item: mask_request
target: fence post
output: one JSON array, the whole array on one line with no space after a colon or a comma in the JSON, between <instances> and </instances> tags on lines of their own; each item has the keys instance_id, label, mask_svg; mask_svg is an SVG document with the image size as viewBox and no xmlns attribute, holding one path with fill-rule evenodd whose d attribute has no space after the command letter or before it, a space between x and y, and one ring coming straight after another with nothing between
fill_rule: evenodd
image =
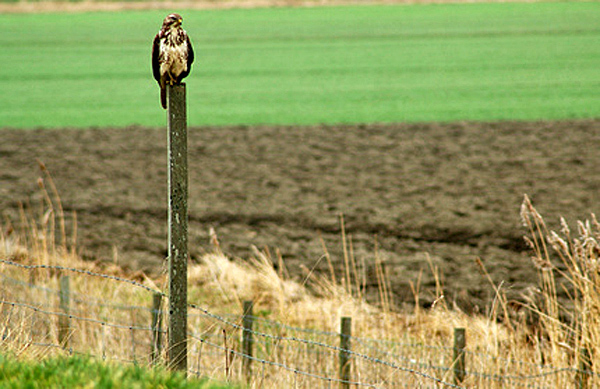
<instances>
[{"instance_id":1,"label":"fence post","mask_svg":"<svg viewBox=\"0 0 600 389\"><path fill-rule=\"evenodd\" d=\"M592 369L592 361L590 351L587 347L582 347L579 351L579 362L577 374L577 380L576 384L578 389L586 389L590 386L588 381L591 374Z\"/></svg>"},{"instance_id":2,"label":"fence post","mask_svg":"<svg viewBox=\"0 0 600 389\"><path fill-rule=\"evenodd\" d=\"M454 374L454 383L458 385L463 382L466 374L465 356L466 340L465 328L454 328L454 356L453 360Z\"/></svg>"},{"instance_id":3,"label":"fence post","mask_svg":"<svg viewBox=\"0 0 600 389\"><path fill-rule=\"evenodd\" d=\"M60 345L64 348L68 347L69 340L70 334L70 321L68 316L70 311L70 285L68 276L62 276L59 280L59 286L60 292L59 299L59 309L65 314L58 317L58 340Z\"/></svg>"},{"instance_id":4,"label":"fence post","mask_svg":"<svg viewBox=\"0 0 600 389\"><path fill-rule=\"evenodd\" d=\"M253 332L252 334L254 320L253 315L253 301L244 301L243 327L242 352L249 357L253 357ZM251 377L251 367L252 359L245 356L242 360L242 371L246 381L249 386Z\"/></svg>"},{"instance_id":5,"label":"fence post","mask_svg":"<svg viewBox=\"0 0 600 389\"><path fill-rule=\"evenodd\" d=\"M170 369L187 371L187 270L188 248L188 213L187 209L188 195L187 137L186 89L185 84L167 86L167 95L168 105L167 109L168 155L168 186L169 190L168 209L168 249L169 271L169 312L168 335L168 365Z\"/></svg>"},{"instance_id":6,"label":"fence post","mask_svg":"<svg viewBox=\"0 0 600 389\"><path fill-rule=\"evenodd\" d=\"M339 372L341 383L340 385L342 389L350 389L351 369L351 362L350 353L346 352L351 350L351 317L342 317L341 321L340 336Z\"/></svg>"},{"instance_id":7,"label":"fence post","mask_svg":"<svg viewBox=\"0 0 600 389\"><path fill-rule=\"evenodd\" d=\"M156 365L158 362L161 354L162 348L162 295L159 293L154 293L153 298L151 323L152 335L151 365Z\"/></svg>"}]
</instances>

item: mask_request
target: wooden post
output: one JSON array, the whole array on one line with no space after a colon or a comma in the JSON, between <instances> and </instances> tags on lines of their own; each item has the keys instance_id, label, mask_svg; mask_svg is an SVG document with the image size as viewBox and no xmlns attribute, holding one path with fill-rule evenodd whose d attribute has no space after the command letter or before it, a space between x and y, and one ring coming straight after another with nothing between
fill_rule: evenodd
<instances>
[{"instance_id":1,"label":"wooden post","mask_svg":"<svg viewBox=\"0 0 600 389\"><path fill-rule=\"evenodd\" d=\"M457 385L461 384L464 380L466 373L465 357L466 339L465 328L454 328L454 356L453 360L454 376L454 383Z\"/></svg>"},{"instance_id":2,"label":"wooden post","mask_svg":"<svg viewBox=\"0 0 600 389\"><path fill-rule=\"evenodd\" d=\"M169 313L168 336L168 365L170 369L187 371L187 270L188 248L188 213L187 208L188 194L187 134L186 89L185 84L167 86L167 106L168 154L168 186L169 190L168 209L168 249L169 271Z\"/></svg>"},{"instance_id":3,"label":"wooden post","mask_svg":"<svg viewBox=\"0 0 600 389\"><path fill-rule=\"evenodd\" d=\"M592 369L592 361L589 349L585 347L581 347L579 351L579 364L577 374L577 380L576 384L578 389L585 389L589 388L589 383L588 381L591 375Z\"/></svg>"},{"instance_id":4,"label":"wooden post","mask_svg":"<svg viewBox=\"0 0 600 389\"><path fill-rule=\"evenodd\" d=\"M62 276L59 280L60 287L59 306L64 315L58 317L58 340L60 345L64 348L68 347L69 340L70 334L70 322L69 317L65 315L69 315L70 309L70 285L68 276Z\"/></svg>"},{"instance_id":5,"label":"wooden post","mask_svg":"<svg viewBox=\"0 0 600 389\"><path fill-rule=\"evenodd\" d=\"M159 293L155 293L153 297L151 325L152 333L151 365L156 365L158 362L161 354L162 348L162 331L161 333L162 325L162 295Z\"/></svg>"},{"instance_id":6,"label":"wooden post","mask_svg":"<svg viewBox=\"0 0 600 389\"><path fill-rule=\"evenodd\" d=\"M351 369L351 361L350 354L346 350L350 351L351 347L351 317L342 317L341 321L340 338L339 370L339 374L340 378L343 382L339 383L342 389L350 389Z\"/></svg>"},{"instance_id":7,"label":"wooden post","mask_svg":"<svg viewBox=\"0 0 600 389\"><path fill-rule=\"evenodd\" d=\"M244 301L243 327L242 352L249 357L253 357L253 332L252 334L253 326L253 301ZM252 359L245 356L242 360L242 372L248 385L250 385L251 375L251 367Z\"/></svg>"}]
</instances>

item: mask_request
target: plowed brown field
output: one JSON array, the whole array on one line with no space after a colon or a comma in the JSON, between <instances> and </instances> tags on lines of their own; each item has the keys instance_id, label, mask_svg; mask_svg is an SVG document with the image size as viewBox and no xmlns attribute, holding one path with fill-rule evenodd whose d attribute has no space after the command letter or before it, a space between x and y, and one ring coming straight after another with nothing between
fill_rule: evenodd
<instances>
[{"instance_id":1,"label":"plowed brown field","mask_svg":"<svg viewBox=\"0 0 600 389\"><path fill-rule=\"evenodd\" d=\"M526 232L520 223L519 210L523 195L527 193L551 226L556 227L561 215L573 224L575 220L588 218L600 206L600 119L574 122L413 124L291 127L214 127L189 129L190 191L190 249L192 261L211 249L208 230L213 226L227 255L244 259L252 255L252 245L275 254L278 249L292 277L302 279L313 266L317 272L328 272L322 241L326 245L338 273L342 275L343 263L340 217L342 213L359 274L364 274L370 298L376 299L375 256L385 261L397 305L412 304L414 300L410 287L422 272L421 301L425 306L435 299L434 282L426 254L440 271L447 299L466 309L489 306L494 291L478 269L475 258L481 258L494 280L516 298L538 279L522 237ZM166 248L166 130L133 127L125 129L0 130L0 205L5 225L10 219L17 227L19 202L32 204L34 213L41 196L37 181L41 174L36 159L43 161L54 178L61 195L70 231L70 214L78 212L78 247L85 259L116 260L133 268L155 273L162 271Z\"/></svg>"}]
</instances>

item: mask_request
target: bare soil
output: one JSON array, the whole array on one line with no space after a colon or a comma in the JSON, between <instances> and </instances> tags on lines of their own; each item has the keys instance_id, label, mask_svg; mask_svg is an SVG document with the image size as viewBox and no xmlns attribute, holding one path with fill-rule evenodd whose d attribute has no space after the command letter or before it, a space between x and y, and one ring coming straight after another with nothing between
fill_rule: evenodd
<instances>
[{"instance_id":1,"label":"bare soil","mask_svg":"<svg viewBox=\"0 0 600 389\"><path fill-rule=\"evenodd\" d=\"M550 225L556 228L561 215L572 224L598 210L600 202L600 152L600 120L577 121L518 123L520 122L286 127L276 126L190 128L189 135L190 191L190 251L193 262L210 249L209 229L215 229L225 254L244 259L252 256L252 246L269 250L277 267L278 250L291 277L303 279L312 267L319 273L329 273L323 246L328 249L339 277L344 267L340 214L343 218L359 274L365 274L368 296L377 301L376 258L385 262L397 306L414 303L410 285L421 279L421 303L426 306L436 299L431 264L440 270L447 298L467 310L485 309L493 298L493 291L475 263L479 256L494 280L517 299L537 281L537 271L530 260L519 215L523 195L527 193ZM134 127L123 129L0 130L0 209L6 229L9 220L19 229L19 202L29 204L37 215L41 198L38 180L42 175L36 160L43 161L57 184L67 216L67 230L72 231L71 217L76 211L78 222L78 249L87 260L117 261L134 270L161 273L166 251L166 130Z\"/></svg>"}]
</instances>

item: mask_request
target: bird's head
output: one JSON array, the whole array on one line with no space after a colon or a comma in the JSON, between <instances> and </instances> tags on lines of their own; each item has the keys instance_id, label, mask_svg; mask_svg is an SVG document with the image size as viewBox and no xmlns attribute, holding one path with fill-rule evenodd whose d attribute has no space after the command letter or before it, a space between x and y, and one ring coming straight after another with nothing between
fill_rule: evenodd
<instances>
[{"instance_id":1,"label":"bird's head","mask_svg":"<svg viewBox=\"0 0 600 389\"><path fill-rule=\"evenodd\" d=\"M169 15L164 19L163 24L163 28L169 29L172 28L177 28L181 26L183 21L183 18L178 14L174 13Z\"/></svg>"}]
</instances>

